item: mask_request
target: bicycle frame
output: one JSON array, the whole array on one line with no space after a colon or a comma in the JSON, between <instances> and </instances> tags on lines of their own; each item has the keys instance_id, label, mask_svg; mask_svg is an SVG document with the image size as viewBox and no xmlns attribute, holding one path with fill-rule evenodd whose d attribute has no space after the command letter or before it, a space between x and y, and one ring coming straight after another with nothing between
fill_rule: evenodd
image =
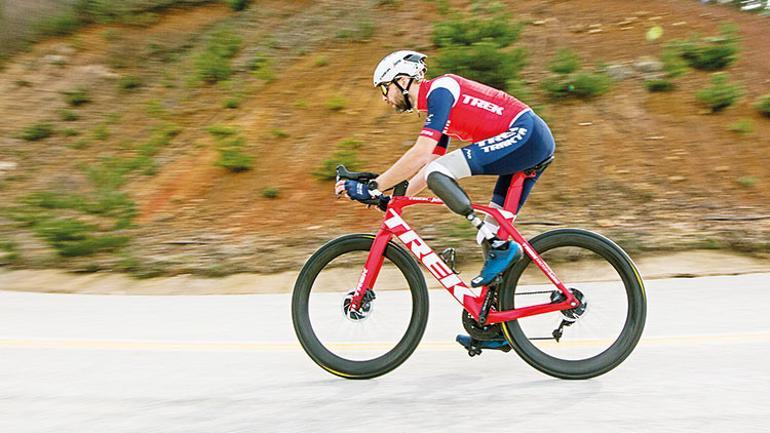
<instances>
[{"instance_id":1,"label":"bicycle frame","mask_svg":"<svg viewBox=\"0 0 770 433\"><path fill-rule=\"evenodd\" d=\"M481 293L477 295L403 219L402 214L405 207L420 204L442 205L443 201L437 198L394 196L387 207L384 220L374 239L352 299L352 308L359 308L366 290L373 289L384 260L384 250L393 237L398 238L415 257L458 302L478 321L483 303L489 289L486 285L481 288ZM505 239L511 238L522 246L525 253L545 275L566 297L564 301L557 303L541 304L501 311L491 308L484 325L505 322L539 314L574 308L580 305L580 301L575 298L527 241L505 217L499 209L473 204L473 208L491 216L499 223L498 237ZM503 208L517 210L524 180L535 175L521 172L514 175Z\"/></svg>"}]
</instances>

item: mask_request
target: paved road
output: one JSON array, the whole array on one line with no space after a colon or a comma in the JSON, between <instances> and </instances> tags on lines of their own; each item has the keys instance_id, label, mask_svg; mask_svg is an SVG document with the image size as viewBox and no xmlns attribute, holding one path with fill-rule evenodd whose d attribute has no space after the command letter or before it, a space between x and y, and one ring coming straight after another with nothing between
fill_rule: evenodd
<instances>
[{"instance_id":1,"label":"paved road","mask_svg":"<svg viewBox=\"0 0 770 433\"><path fill-rule=\"evenodd\" d=\"M431 291L431 318L423 342L410 360L388 375L370 381L348 381L331 376L313 364L296 343L290 321L288 295L172 297L61 295L0 292L0 433L84 433L135 432L139 433L310 432L516 431L625 432L765 432L770 431L770 325L768 297L770 273L738 276L648 281L649 311L645 337L630 358L611 373L589 381L571 382L545 377L512 354L488 352L471 359L451 341L460 330L458 305L443 291Z\"/></svg>"}]
</instances>

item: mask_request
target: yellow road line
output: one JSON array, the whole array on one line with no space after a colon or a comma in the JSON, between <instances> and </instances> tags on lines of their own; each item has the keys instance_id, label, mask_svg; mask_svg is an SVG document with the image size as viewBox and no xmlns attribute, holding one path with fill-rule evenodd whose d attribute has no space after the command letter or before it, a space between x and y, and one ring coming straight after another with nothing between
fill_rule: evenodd
<instances>
[{"instance_id":1,"label":"yellow road line","mask_svg":"<svg viewBox=\"0 0 770 433\"><path fill-rule=\"evenodd\" d=\"M205 341L162 341L140 340L108 340L21 338L0 338L0 349L66 349L99 350L158 351L184 351L207 352L211 351L258 352L281 352L302 350L298 342L255 342L243 341L227 342ZM640 346L653 346L750 343L770 341L770 332L698 335L658 336L645 337L640 342ZM564 339L559 343L552 341L536 341L536 345L543 348L558 347L562 348L585 347L605 347L611 344L609 340L595 339L573 340ZM329 343L330 350L356 351L382 351L392 347L393 343L373 341L357 343ZM436 351L457 350L457 343L450 341L422 341L420 345L420 351Z\"/></svg>"}]
</instances>

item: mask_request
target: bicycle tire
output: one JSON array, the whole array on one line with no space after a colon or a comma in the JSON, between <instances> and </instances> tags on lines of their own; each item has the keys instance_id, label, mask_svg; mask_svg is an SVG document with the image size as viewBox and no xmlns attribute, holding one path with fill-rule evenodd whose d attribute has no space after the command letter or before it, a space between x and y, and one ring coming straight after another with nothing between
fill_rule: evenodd
<instances>
[{"instance_id":1,"label":"bicycle tire","mask_svg":"<svg viewBox=\"0 0 770 433\"><path fill-rule=\"evenodd\" d=\"M568 360L557 358L545 353L536 347L523 332L519 322L515 320L503 323L502 328L507 339L517 354L527 363L545 374L562 379L575 380L587 379L601 375L615 368L627 358L640 340L646 320L646 297L643 282L632 260L619 246L609 239L597 233L579 229L559 229L544 233L533 238L530 243L538 254L542 254L553 248L562 247L575 247L587 249L604 259L616 270L624 285L628 302L625 323L619 336L609 348L590 358L579 360ZM500 292L500 304L502 310L513 309L515 292L522 274L533 261L526 255L522 260L509 269L504 276L502 288Z\"/></svg>"},{"instance_id":2,"label":"bicycle tire","mask_svg":"<svg viewBox=\"0 0 770 433\"><path fill-rule=\"evenodd\" d=\"M295 332L304 350L314 362L331 374L348 379L368 379L385 374L399 366L414 352L422 337L427 323L429 304L429 297L424 277L417 263L402 247L390 242L384 252L385 257L395 265L407 281L412 300L412 310L408 327L404 335L392 350L374 359L362 361L346 359L338 356L325 347L316 335L311 324L308 305L310 295L316 276L335 258L350 251L369 251L375 236L368 234L353 234L337 238L325 244L308 259L300 272L294 287L292 299L292 318Z\"/></svg>"}]
</instances>

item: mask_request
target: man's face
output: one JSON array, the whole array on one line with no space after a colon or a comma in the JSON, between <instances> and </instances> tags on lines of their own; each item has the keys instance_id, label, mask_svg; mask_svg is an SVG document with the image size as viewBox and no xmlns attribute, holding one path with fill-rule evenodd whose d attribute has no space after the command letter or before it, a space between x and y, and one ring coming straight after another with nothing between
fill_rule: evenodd
<instances>
[{"instance_id":1,"label":"man's face","mask_svg":"<svg viewBox=\"0 0 770 433\"><path fill-rule=\"evenodd\" d=\"M401 91L392 83L386 83L388 84L383 84L381 88L383 93L382 97L384 101L393 107L398 113L405 112L407 108L405 100L403 95Z\"/></svg>"}]
</instances>

